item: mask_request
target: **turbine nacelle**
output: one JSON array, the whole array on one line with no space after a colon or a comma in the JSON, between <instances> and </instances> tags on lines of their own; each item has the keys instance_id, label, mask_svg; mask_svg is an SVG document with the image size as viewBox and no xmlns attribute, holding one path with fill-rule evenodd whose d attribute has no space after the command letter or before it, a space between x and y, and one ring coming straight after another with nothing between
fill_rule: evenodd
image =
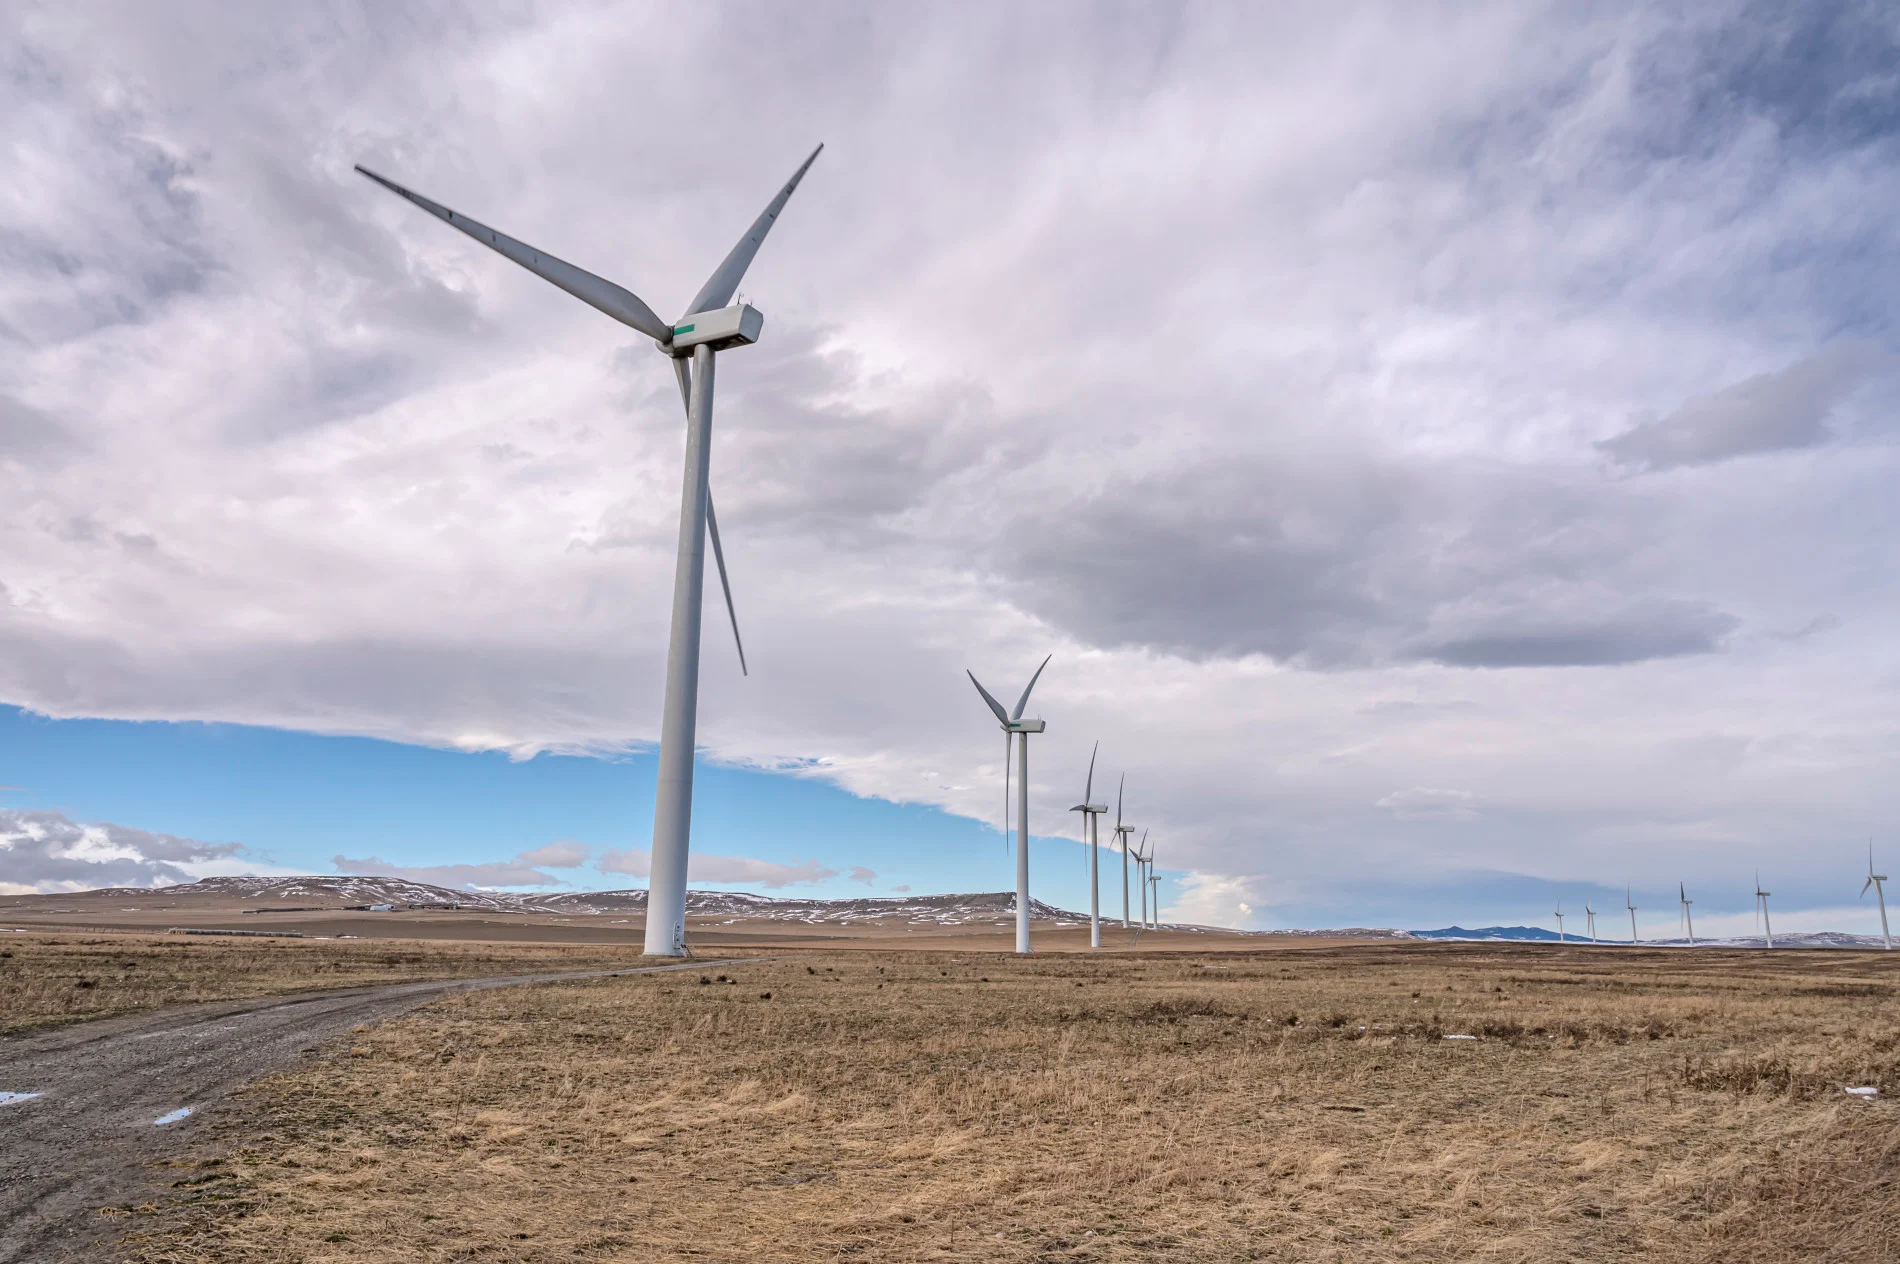
<instances>
[{"instance_id":1,"label":"turbine nacelle","mask_svg":"<svg viewBox=\"0 0 1900 1264\"><path fill-rule=\"evenodd\" d=\"M698 313L682 318L682 322L673 327L670 343L656 343L662 351L678 359L690 358L693 348L704 344L716 352L757 343L762 330L763 315L749 304L741 304L708 312Z\"/></svg>"}]
</instances>

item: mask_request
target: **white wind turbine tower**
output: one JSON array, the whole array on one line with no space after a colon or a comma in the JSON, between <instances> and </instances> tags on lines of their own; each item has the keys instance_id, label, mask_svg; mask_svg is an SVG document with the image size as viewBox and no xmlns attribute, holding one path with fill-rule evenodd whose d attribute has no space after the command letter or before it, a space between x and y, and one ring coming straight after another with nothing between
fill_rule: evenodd
<instances>
[{"instance_id":1,"label":"white wind turbine tower","mask_svg":"<svg viewBox=\"0 0 1900 1264\"><path fill-rule=\"evenodd\" d=\"M1758 870L1755 879L1755 892L1757 913L1764 931L1766 947L1770 949L1774 947L1767 900L1770 894L1761 888Z\"/></svg>"},{"instance_id":2,"label":"white wind turbine tower","mask_svg":"<svg viewBox=\"0 0 1900 1264\"><path fill-rule=\"evenodd\" d=\"M1632 934L1631 944L1636 944L1639 940L1635 915L1638 907L1634 905L1630 887L1626 884L1626 907L1630 915Z\"/></svg>"},{"instance_id":3,"label":"white wind turbine tower","mask_svg":"<svg viewBox=\"0 0 1900 1264\"><path fill-rule=\"evenodd\" d=\"M736 640L738 630L709 491L709 474L715 353L756 343L762 329L762 315L748 304L728 305L769 230L823 146L806 159L716 269L676 322L668 324L634 293L473 220L358 165L361 174L614 319L647 336L672 362L687 414L687 440L661 732L644 949L648 955L684 956L685 898L688 867L705 550L709 534Z\"/></svg>"},{"instance_id":4,"label":"white wind turbine tower","mask_svg":"<svg viewBox=\"0 0 1900 1264\"><path fill-rule=\"evenodd\" d=\"M1083 813L1084 843L1088 848L1088 864L1090 884L1090 947L1096 950L1101 947L1099 903L1099 832L1098 817L1108 811L1106 806L1092 803L1092 773L1099 747L1099 741L1092 750L1083 802L1070 810Z\"/></svg>"},{"instance_id":5,"label":"white wind turbine tower","mask_svg":"<svg viewBox=\"0 0 1900 1264\"><path fill-rule=\"evenodd\" d=\"M1679 882L1679 896L1682 913L1682 922L1686 926L1689 945L1695 946L1691 908L1692 902L1686 895L1686 888Z\"/></svg>"},{"instance_id":6,"label":"white wind turbine tower","mask_svg":"<svg viewBox=\"0 0 1900 1264\"><path fill-rule=\"evenodd\" d=\"M1143 853L1147 843L1148 831L1144 829L1142 843L1135 849L1136 873L1136 880L1140 893L1140 924L1143 929L1147 929L1149 920L1148 907L1148 894L1147 869L1148 857Z\"/></svg>"},{"instance_id":7,"label":"white wind turbine tower","mask_svg":"<svg viewBox=\"0 0 1900 1264\"><path fill-rule=\"evenodd\" d=\"M1155 853L1151 847L1148 851L1148 890L1152 891L1155 898L1155 929L1161 929L1161 874L1155 873Z\"/></svg>"},{"instance_id":8,"label":"white wind turbine tower","mask_svg":"<svg viewBox=\"0 0 1900 1264\"><path fill-rule=\"evenodd\" d=\"M1005 712L1001 704L977 681L972 672L966 671L979 693L995 715L1006 734L1006 781L1010 743L1017 743L1018 810L1017 888L1016 895L1016 953L1030 953L1029 914L1029 856L1027 736L1045 731L1045 722L1040 719L1024 721L1021 717L1034 686L1052 654L1039 666L1023 692L1013 712Z\"/></svg>"},{"instance_id":9,"label":"white wind turbine tower","mask_svg":"<svg viewBox=\"0 0 1900 1264\"><path fill-rule=\"evenodd\" d=\"M1887 914L1884 903L1884 883L1888 876L1874 873L1872 846L1870 839L1869 848L1869 871L1867 880L1859 896L1863 899L1869 886L1875 890L1879 904L1883 938L1883 945L1886 950L1893 950L1889 932Z\"/></svg>"},{"instance_id":10,"label":"white wind turbine tower","mask_svg":"<svg viewBox=\"0 0 1900 1264\"><path fill-rule=\"evenodd\" d=\"M1132 834L1134 827L1122 822L1123 791L1125 784L1125 773L1118 784L1116 811L1117 823L1114 829L1117 844L1121 852L1122 867L1122 929L1130 929L1131 912L1129 882L1129 852L1128 835Z\"/></svg>"},{"instance_id":11,"label":"white wind turbine tower","mask_svg":"<svg viewBox=\"0 0 1900 1264\"><path fill-rule=\"evenodd\" d=\"M1592 906L1586 901L1586 931L1593 945L1597 943L1597 934L1595 924L1595 914Z\"/></svg>"},{"instance_id":12,"label":"white wind turbine tower","mask_svg":"<svg viewBox=\"0 0 1900 1264\"><path fill-rule=\"evenodd\" d=\"M1560 943L1565 942L1564 927L1564 915L1559 902L1554 914L1558 923Z\"/></svg>"}]
</instances>

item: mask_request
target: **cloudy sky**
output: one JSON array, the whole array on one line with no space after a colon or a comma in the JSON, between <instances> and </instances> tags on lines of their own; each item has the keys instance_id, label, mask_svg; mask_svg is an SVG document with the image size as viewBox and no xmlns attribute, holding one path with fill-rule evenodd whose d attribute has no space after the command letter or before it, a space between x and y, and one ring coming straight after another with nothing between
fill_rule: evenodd
<instances>
[{"instance_id":1,"label":"cloudy sky","mask_svg":"<svg viewBox=\"0 0 1900 1264\"><path fill-rule=\"evenodd\" d=\"M1045 653L1031 822L1061 835L1094 740L1160 848L1170 917L1252 925L1528 920L1632 882L1647 905L1685 879L1744 927L1757 865L1793 924L1867 928L1856 894L1869 835L1900 857L1894 294L1900 292L1900 20L1884 5L1471 5L551 5L465 6L11 5L0 25L0 689L14 761L0 884L75 882L62 830L162 868L488 865L484 877L638 885L665 643L683 435L675 384L651 345L351 173L357 161L630 288L671 316L815 142L827 145L742 287L768 319L760 345L722 358L712 475L753 675L709 609L699 740L732 815L706 880L836 893L1002 885L1000 740L962 670L1013 694ZM105 726L68 740L48 718L259 725L355 770L437 757L509 786L567 766L604 802L569 822L529 792L478 830L426 793L293 843L263 797L240 816L136 792ZM1038 862L1075 899L1075 847L1049 841ZM147 748L200 740L139 724Z\"/></svg>"}]
</instances>

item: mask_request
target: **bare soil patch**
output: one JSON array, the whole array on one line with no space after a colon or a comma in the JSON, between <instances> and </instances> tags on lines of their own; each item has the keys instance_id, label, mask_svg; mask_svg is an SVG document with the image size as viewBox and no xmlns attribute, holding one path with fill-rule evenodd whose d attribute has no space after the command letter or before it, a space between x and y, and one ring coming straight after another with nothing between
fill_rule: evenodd
<instances>
[{"instance_id":1,"label":"bare soil patch","mask_svg":"<svg viewBox=\"0 0 1900 1264\"><path fill-rule=\"evenodd\" d=\"M1900 1090L1900 964L1882 955L1408 946L1239 954L1010 958L954 953L792 955L686 976L615 979L463 996L380 1026L249 1092L231 1145L178 1169L179 1199L137 1218L126 1250L139 1261L651 1260L1318 1261L1890 1261L1900 1257L1900 1116L1887 1096L1867 1104L1841 1092L1850 1083Z\"/></svg>"}]
</instances>

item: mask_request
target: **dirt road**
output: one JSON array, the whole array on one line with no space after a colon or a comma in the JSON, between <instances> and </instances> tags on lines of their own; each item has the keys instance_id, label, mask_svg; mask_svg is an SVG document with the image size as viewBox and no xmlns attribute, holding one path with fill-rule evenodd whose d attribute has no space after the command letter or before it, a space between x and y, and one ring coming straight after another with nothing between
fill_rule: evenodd
<instances>
[{"instance_id":1,"label":"dirt road","mask_svg":"<svg viewBox=\"0 0 1900 1264\"><path fill-rule=\"evenodd\" d=\"M111 1257L113 1225L98 1209L150 1197L155 1184L149 1164L186 1148L205 1109L236 1089L290 1062L322 1041L453 992L546 981L704 968L719 961L669 966L474 980L435 981L179 1007L92 1022L0 1044L0 1263Z\"/></svg>"}]
</instances>

